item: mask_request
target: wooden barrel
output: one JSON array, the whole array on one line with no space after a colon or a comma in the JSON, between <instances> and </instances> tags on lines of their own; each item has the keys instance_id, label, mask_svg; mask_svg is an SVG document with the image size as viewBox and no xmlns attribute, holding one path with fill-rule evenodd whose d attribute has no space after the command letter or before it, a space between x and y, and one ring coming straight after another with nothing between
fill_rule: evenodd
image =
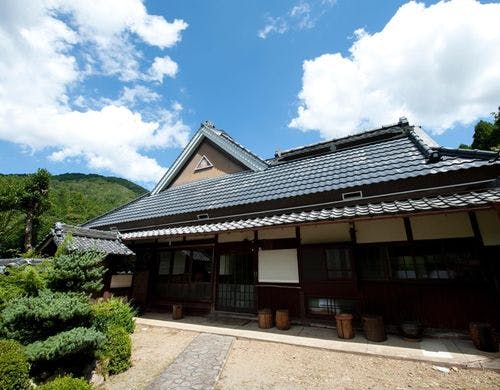
<instances>
[{"instance_id":1,"label":"wooden barrel","mask_svg":"<svg viewBox=\"0 0 500 390\"><path fill-rule=\"evenodd\" d=\"M258 324L259 328L264 329L268 329L272 327L272 313L270 309L263 309L258 311Z\"/></svg>"},{"instance_id":2,"label":"wooden barrel","mask_svg":"<svg viewBox=\"0 0 500 390\"><path fill-rule=\"evenodd\" d=\"M352 325L353 314L338 314L334 317L336 318L336 322L337 332L339 338L347 339L351 339L354 337L354 333Z\"/></svg>"},{"instance_id":3,"label":"wooden barrel","mask_svg":"<svg viewBox=\"0 0 500 390\"><path fill-rule=\"evenodd\" d=\"M384 341L387 339L383 320L382 316L378 315L362 315L363 324L363 328L366 339L371 341L380 342Z\"/></svg>"},{"instance_id":4,"label":"wooden barrel","mask_svg":"<svg viewBox=\"0 0 500 390\"><path fill-rule=\"evenodd\" d=\"M184 318L183 317L183 311L182 304L173 304L172 307L172 319L176 320Z\"/></svg>"},{"instance_id":5,"label":"wooden barrel","mask_svg":"<svg viewBox=\"0 0 500 390\"><path fill-rule=\"evenodd\" d=\"M276 327L281 330L286 330L290 329L290 325L289 312L287 309L280 309L276 311Z\"/></svg>"},{"instance_id":6,"label":"wooden barrel","mask_svg":"<svg viewBox=\"0 0 500 390\"><path fill-rule=\"evenodd\" d=\"M493 331L492 325L488 323L472 322L471 321L469 330L471 338L475 346L479 350L489 352L498 352L499 350L498 342Z\"/></svg>"}]
</instances>

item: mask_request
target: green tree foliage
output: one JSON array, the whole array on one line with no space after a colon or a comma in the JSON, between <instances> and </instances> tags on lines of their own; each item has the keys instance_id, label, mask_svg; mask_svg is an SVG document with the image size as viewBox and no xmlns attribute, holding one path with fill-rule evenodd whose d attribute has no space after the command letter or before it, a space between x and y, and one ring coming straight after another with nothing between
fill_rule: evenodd
<instances>
[{"instance_id":1,"label":"green tree foliage","mask_svg":"<svg viewBox=\"0 0 500 390\"><path fill-rule=\"evenodd\" d=\"M36 173L28 176L18 196L18 201L19 209L24 212L25 216L24 241L24 250L28 251L32 249L33 234L39 223L39 219L43 212L47 210L50 206L48 199L49 189L50 173L44 169L39 169Z\"/></svg>"},{"instance_id":2,"label":"green tree foliage","mask_svg":"<svg viewBox=\"0 0 500 390\"><path fill-rule=\"evenodd\" d=\"M0 389L5 390L21 390L30 389L31 387L29 375L30 366L26 354L22 345L13 340L6 340L0 339Z\"/></svg>"},{"instance_id":3,"label":"green tree foliage","mask_svg":"<svg viewBox=\"0 0 500 390\"><path fill-rule=\"evenodd\" d=\"M465 149L493 150L500 150L500 106L497 113L492 113L493 119L493 123L481 120L477 123L474 129L473 140L472 144L469 146L461 143L460 148Z\"/></svg>"},{"instance_id":4,"label":"green tree foliage","mask_svg":"<svg viewBox=\"0 0 500 390\"><path fill-rule=\"evenodd\" d=\"M128 202L147 192L145 189L124 179L94 175L72 174L64 174L50 177L50 189L48 199L51 207L39 217L35 231L33 243L38 242L43 239L57 221L61 221L71 224L79 224ZM22 186L26 179L27 175L0 175L0 256L6 257L17 255L23 251L24 224L24 213L17 209L16 202L12 195L18 193L18 187Z\"/></svg>"},{"instance_id":5,"label":"green tree foliage","mask_svg":"<svg viewBox=\"0 0 500 390\"><path fill-rule=\"evenodd\" d=\"M115 325L111 325L105 332L106 339L101 348L99 354L101 361L104 362L103 366L106 374L117 374L127 370L131 365L131 351L132 347L131 338L128 332L123 327Z\"/></svg>"},{"instance_id":6,"label":"green tree foliage","mask_svg":"<svg viewBox=\"0 0 500 390\"><path fill-rule=\"evenodd\" d=\"M9 268L4 274L0 274L0 310L2 310L9 301L22 296L36 296L40 290L45 289L46 283L47 271L49 266L45 263L35 266L25 266Z\"/></svg>"},{"instance_id":7,"label":"green tree foliage","mask_svg":"<svg viewBox=\"0 0 500 390\"><path fill-rule=\"evenodd\" d=\"M40 292L38 296L32 297L21 297L10 301L6 308L1 312L2 324L1 332L5 337L16 340L25 345L54 335L61 331L65 331L77 326L85 326L90 325L91 319L91 309L87 298L83 294L55 292L49 290L45 290Z\"/></svg>"},{"instance_id":8,"label":"green tree foliage","mask_svg":"<svg viewBox=\"0 0 500 390\"><path fill-rule=\"evenodd\" d=\"M116 326L122 327L126 332L131 333L134 331L135 325L134 319L135 311L130 305L119 298L112 298L106 301L101 299L94 304L92 306L93 323L96 329L105 332L109 327Z\"/></svg>"},{"instance_id":9,"label":"green tree foliage","mask_svg":"<svg viewBox=\"0 0 500 390\"><path fill-rule=\"evenodd\" d=\"M100 291L103 286L102 282L104 270L102 264L104 260L104 255L93 252L87 252L83 253L76 252L69 254L63 254L54 258L52 271L48 276L48 287L55 291L92 293Z\"/></svg>"},{"instance_id":10,"label":"green tree foliage","mask_svg":"<svg viewBox=\"0 0 500 390\"><path fill-rule=\"evenodd\" d=\"M62 376L54 379L38 387L37 390L92 390L92 386L83 379L79 378L74 378L70 376Z\"/></svg>"}]
</instances>

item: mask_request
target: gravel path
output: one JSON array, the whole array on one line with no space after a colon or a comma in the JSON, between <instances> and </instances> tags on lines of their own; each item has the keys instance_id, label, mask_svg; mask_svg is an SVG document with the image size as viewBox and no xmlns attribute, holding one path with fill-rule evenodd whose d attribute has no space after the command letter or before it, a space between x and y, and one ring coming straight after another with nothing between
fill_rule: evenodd
<instances>
[{"instance_id":1,"label":"gravel path","mask_svg":"<svg viewBox=\"0 0 500 390\"><path fill-rule=\"evenodd\" d=\"M132 355L132 366L128 371L109 378L100 389L115 390L129 390L144 389L159 375L165 370L196 336L197 333L166 328L152 327L147 327L138 325L135 331L132 335L133 348Z\"/></svg>"},{"instance_id":2,"label":"gravel path","mask_svg":"<svg viewBox=\"0 0 500 390\"><path fill-rule=\"evenodd\" d=\"M226 359L229 350L234 340L234 337L203 333L197 336L175 360L149 387L150 390L177 389L209 390L213 389Z\"/></svg>"},{"instance_id":3,"label":"gravel path","mask_svg":"<svg viewBox=\"0 0 500 390\"><path fill-rule=\"evenodd\" d=\"M289 345L242 339L238 339L234 343L216 388L221 389L376 389L386 388L397 389L421 388L450 389L500 389L500 374L492 371L468 369L453 369L447 374L433 369L431 364L336 352Z\"/></svg>"}]
</instances>

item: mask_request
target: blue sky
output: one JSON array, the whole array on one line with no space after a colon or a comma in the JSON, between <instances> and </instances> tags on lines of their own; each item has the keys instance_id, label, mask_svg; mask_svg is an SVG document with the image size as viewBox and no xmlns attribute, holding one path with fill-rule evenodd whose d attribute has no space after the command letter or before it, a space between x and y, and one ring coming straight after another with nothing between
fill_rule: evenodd
<instances>
[{"instance_id":1,"label":"blue sky","mask_svg":"<svg viewBox=\"0 0 500 390\"><path fill-rule=\"evenodd\" d=\"M7 37L0 46L0 135L0 173L25 173L43 166L55 174L66 172L88 172L125 177L150 188L181 151L182 147L203 120L210 120L260 156L271 157L276 149L286 149L394 122L402 115L408 116L411 123L420 124L442 145L452 147L471 142L473 125L481 117L487 117L500 103L500 58L496 47L500 39L500 4L468 0L410 3L402 1L309 0L299 1L169 1L109 0L108 7L93 8L93 1L83 5L77 1L28 3L7 1L0 5L0 35Z\"/></svg>"}]
</instances>

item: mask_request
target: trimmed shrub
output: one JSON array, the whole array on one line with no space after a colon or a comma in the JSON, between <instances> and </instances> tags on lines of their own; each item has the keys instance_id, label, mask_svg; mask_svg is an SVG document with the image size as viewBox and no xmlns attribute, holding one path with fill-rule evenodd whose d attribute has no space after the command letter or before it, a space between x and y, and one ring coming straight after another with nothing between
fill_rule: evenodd
<instances>
[{"instance_id":1,"label":"trimmed shrub","mask_svg":"<svg viewBox=\"0 0 500 390\"><path fill-rule=\"evenodd\" d=\"M30 366L26 355L23 346L14 340L4 340L0 340L0 389L5 390L22 390L31 388L29 373Z\"/></svg>"},{"instance_id":2,"label":"trimmed shrub","mask_svg":"<svg viewBox=\"0 0 500 390\"><path fill-rule=\"evenodd\" d=\"M40 292L38 297L23 297L12 300L9 304L1 313L2 323L2 327L1 332L8 338L14 339L25 345L38 340L44 339L61 331L64 331L77 326L84 326L90 324L91 316L91 310L87 299L83 294L52 292L48 290L45 290Z\"/></svg>"},{"instance_id":3,"label":"trimmed shrub","mask_svg":"<svg viewBox=\"0 0 500 390\"><path fill-rule=\"evenodd\" d=\"M39 390L92 390L92 386L87 382L83 379L79 378L74 378L70 376L61 376L63 377L58 377L51 381L45 383L37 388Z\"/></svg>"},{"instance_id":4,"label":"trimmed shrub","mask_svg":"<svg viewBox=\"0 0 500 390\"><path fill-rule=\"evenodd\" d=\"M107 374L117 374L127 370L131 365L131 350L132 346L131 342L131 338L127 331L120 326L112 325L107 329L106 336L106 340L100 353L100 359L103 364L104 370Z\"/></svg>"},{"instance_id":5,"label":"trimmed shrub","mask_svg":"<svg viewBox=\"0 0 500 390\"><path fill-rule=\"evenodd\" d=\"M5 274L0 274L0 310L5 307L7 302L24 295L32 296L36 296L40 290L44 289L46 285L46 265L41 264L36 266L27 265L16 267L12 267L7 270Z\"/></svg>"},{"instance_id":6,"label":"trimmed shrub","mask_svg":"<svg viewBox=\"0 0 500 390\"><path fill-rule=\"evenodd\" d=\"M30 361L34 362L43 360L48 361L60 359L69 355L80 354L93 354L96 349L105 341L105 336L100 332L93 329L78 327L65 332L61 332L42 341L37 341L26 346L26 353Z\"/></svg>"},{"instance_id":7,"label":"trimmed shrub","mask_svg":"<svg viewBox=\"0 0 500 390\"><path fill-rule=\"evenodd\" d=\"M48 276L47 286L54 291L71 292L75 292L94 293L100 291L103 286L102 282L104 270L102 264L104 259L104 255L96 252L88 252L82 253L78 252L74 252L70 254L63 254L53 258L53 267Z\"/></svg>"},{"instance_id":8,"label":"trimmed shrub","mask_svg":"<svg viewBox=\"0 0 500 390\"><path fill-rule=\"evenodd\" d=\"M119 298L112 298L106 301L100 300L92 305L93 323L96 328L102 332L106 332L107 328L111 326L119 326L126 330L128 333L132 333L135 327L135 323L134 319L135 311L130 305Z\"/></svg>"}]
</instances>

